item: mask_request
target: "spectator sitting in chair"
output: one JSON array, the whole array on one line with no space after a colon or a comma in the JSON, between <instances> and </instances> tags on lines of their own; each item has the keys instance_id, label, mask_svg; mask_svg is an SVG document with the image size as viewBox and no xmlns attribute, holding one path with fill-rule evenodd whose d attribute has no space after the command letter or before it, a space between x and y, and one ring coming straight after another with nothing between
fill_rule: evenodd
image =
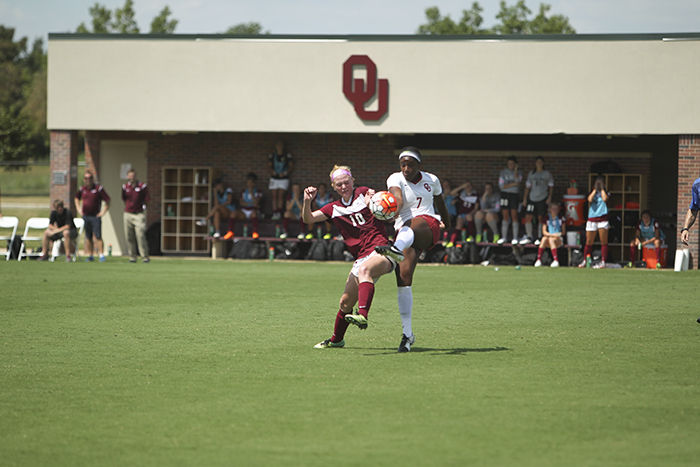
<instances>
[{"instance_id":1,"label":"spectator sitting in chair","mask_svg":"<svg viewBox=\"0 0 700 467\"><path fill-rule=\"evenodd\" d=\"M498 233L498 223L500 207L500 194L494 191L494 184L488 181L484 186L484 191L479 203L480 209L475 213L474 218L476 229L476 243L482 242L483 222L486 221L492 231L494 243L498 242L500 236Z\"/></svg>"},{"instance_id":2,"label":"spectator sitting in chair","mask_svg":"<svg viewBox=\"0 0 700 467\"><path fill-rule=\"evenodd\" d=\"M644 210L641 215L641 220L636 231L635 237L630 244L630 260L627 267L632 267L636 259L636 249L640 250L647 245L653 244L655 248L657 261L656 268L661 270L661 245L663 238L662 232L660 230L658 222L652 218L649 210Z\"/></svg>"},{"instance_id":3,"label":"spectator sitting in chair","mask_svg":"<svg viewBox=\"0 0 700 467\"><path fill-rule=\"evenodd\" d=\"M44 261L48 259L50 246L52 246L53 242L62 239L64 240L64 247L66 251L66 261L71 262L75 247L73 240L79 236L73 221L73 216L70 210L65 208L63 200L55 200L53 203L54 210L50 213L49 227L45 230L42 240L42 254L39 260Z\"/></svg>"},{"instance_id":4,"label":"spectator sitting in chair","mask_svg":"<svg viewBox=\"0 0 700 467\"><path fill-rule=\"evenodd\" d=\"M310 239L314 236L310 233L306 235L306 227L301 216L302 208L303 205L301 187L297 182L291 185L291 193L287 202L283 222L283 232L280 237L282 238L286 238L288 234L288 226L290 220L298 220L300 225L300 232L297 238L301 240L305 238Z\"/></svg>"},{"instance_id":5,"label":"spectator sitting in chair","mask_svg":"<svg viewBox=\"0 0 700 467\"><path fill-rule=\"evenodd\" d=\"M539 267L542 265L541 258L545 248L550 247L553 261L551 267L558 267L559 265L557 249L563 245L563 238L566 232L565 220L560 215L560 208L559 204L551 203L549 209L549 213L545 221L542 225L542 238L538 250L537 259L534 266Z\"/></svg>"},{"instance_id":6,"label":"spectator sitting in chair","mask_svg":"<svg viewBox=\"0 0 700 467\"><path fill-rule=\"evenodd\" d=\"M479 211L479 196L470 181L466 182L457 187L450 192L451 195L456 197L456 207L458 213L456 219L456 226L446 246L451 248L456 241L457 232L461 232L463 241L465 240L470 243L474 241L474 235L477 233L475 229L474 218L475 213Z\"/></svg>"},{"instance_id":7,"label":"spectator sitting in chair","mask_svg":"<svg viewBox=\"0 0 700 467\"><path fill-rule=\"evenodd\" d=\"M221 179L217 179L214 183L214 194L213 198L214 204L212 210L208 213L207 218L201 219L197 221L197 225L202 226L206 226L208 219L213 219L214 231L213 238L217 239L221 237L221 220L227 220L227 232L223 238L227 240L233 237L233 232L235 224L236 207L233 201L233 190L229 188L224 189L224 184Z\"/></svg>"},{"instance_id":8,"label":"spectator sitting in chair","mask_svg":"<svg viewBox=\"0 0 700 467\"><path fill-rule=\"evenodd\" d=\"M259 238L259 215L258 217L260 203L262 196L262 192L256 188L257 174L250 172L246 178L246 187L241 193L240 202L241 208L241 212L237 215L239 219L246 221L246 225L244 229L244 237L247 233L247 221L251 220L253 227L252 238L255 239Z\"/></svg>"}]
</instances>

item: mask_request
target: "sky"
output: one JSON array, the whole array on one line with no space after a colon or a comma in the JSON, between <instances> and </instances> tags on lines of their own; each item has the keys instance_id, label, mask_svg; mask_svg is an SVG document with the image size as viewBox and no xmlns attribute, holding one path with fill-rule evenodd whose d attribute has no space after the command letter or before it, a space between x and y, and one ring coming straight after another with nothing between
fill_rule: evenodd
<instances>
[{"instance_id":1,"label":"sky","mask_svg":"<svg viewBox=\"0 0 700 467\"><path fill-rule=\"evenodd\" d=\"M151 19L167 4L173 13L172 17L179 20L175 33L219 33L238 23L256 21L273 34L413 34L425 20L425 8L437 5L442 14L450 14L455 21L460 19L462 10L469 7L473 0L211 0L134 0L137 22L143 33L149 31ZM700 0L548 0L543 2L551 5L550 14L564 14L578 33L651 33L700 32ZM15 39L22 37L46 39L49 32L73 32L82 21L90 25L89 9L97 0L0 0L0 24L15 28ZM492 26L499 7L499 0L479 0L483 8L484 26ZM121 7L125 0L100 0L99 3L113 9ZM541 1L526 0L529 9L536 11ZM506 0L511 5L517 0Z\"/></svg>"}]
</instances>

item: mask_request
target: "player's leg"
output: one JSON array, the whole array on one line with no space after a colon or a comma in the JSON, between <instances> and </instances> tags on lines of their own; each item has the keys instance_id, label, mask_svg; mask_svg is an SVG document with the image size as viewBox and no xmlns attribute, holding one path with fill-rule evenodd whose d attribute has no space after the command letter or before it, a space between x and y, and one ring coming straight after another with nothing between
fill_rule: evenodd
<instances>
[{"instance_id":1,"label":"player's leg","mask_svg":"<svg viewBox=\"0 0 700 467\"><path fill-rule=\"evenodd\" d=\"M494 237L493 241L495 242L496 241L495 236L497 236L498 232L498 214L494 212L487 212L485 218L487 223L491 229L492 230L492 234Z\"/></svg>"},{"instance_id":2,"label":"player's leg","mask_svg":"<svg viewBox=\"0 0 700 467\"><path fill-rule=\"evenodd\" d=\"M656 256L657 264L656 268L660 270L662 266L661 263L661 242L660 240L655 238L653 244L654 242Z\"/></svg>"},{"instance_id":3,"label":"player's leg","mask_svg":"<svg viewBox=\"0 0 700 467\"><path fill-rule=\"evenodd\" d=\"M86 261L94 261L94 250L95 246L94 242L95 234L93 227L93 218L89 217L83 217L84 221L84 232L85 236L84 241L84 253L86 257L87 255Z\"/></svg>"},{"instance_id":4,"label":"player's leg","mask_svg":"<svg viewBox=\"0 0 700 467\"><path fill-rule=\"evenodd\" d=\"M412 285L412 280L418 260L418 252L413 248L410 248L404 251L406 259L396 268L397 288L397 295L399 312L402 323L402 336L398 351L401 352L409 352L411 346L415 341L415 337L412 328L412 308L413 304Z\"/></svg>"},{"instance_id":5,"label":"player's leg","mask_svg":"<svg viewBox=\"0 0 700 467\"><path fill-rule=\"evenodd\" d=\"M507 198L505 198L501 201L506 201L506 205L501 211L502 216L501 227L501 234L500 238L496 243L500 244L505 243L507 236L508 230L511 220L510 210L507 206Z\"/></svg>"},{"instance_id":6,"label":"player's leg","mask_svg":"<svg viewBox=\"0 0 700 467\"><path fill-rule=\"evenodd\" d=\"M517 208L510 210L510 216L512 221L512 225L513 243L514 243L519 240L519 232L520 222L519 220Z\"/></svg>"},{"instance_id":7,"label":"player's leg","mask_svg":"<svg viewBox=\"0 0 700 467\"><path fill-rule=\"evenodd\" d=\"M483 238L482 238L484 219L485 221L485 213L480 210L475 213L474 218L475 227L476 231L476 243L482 242Z\"/></svg>"},{"instance_id":8,"label":"player's leg","mask_svg":"<svg viewBox=\"0 0 700 467\"><path fill-rule=\"evenodd\" d=\"M525 222L525 228L526 238L531 241L534 239L533 220L533 214L529 211L525 216L524 220ZM532 205L528 201L528 210L532 206L533 210L535 205Z\"/></svg>"},{"instance_id":9,"label":"player's leg","mask_svg":"<svg viewBox=\"0 0 700 467\"><path fill-rule=\"evenodd\" d=\"M640 244L639 239L635 237L631 242L629 248L629 261L628 266L631 267L633 266L634 262L636 262L636 252L638 248L639 242Z\"/></svg>"},{"instance_id":10,"label":"player's leg","mask_svg":"<svg viewBox=\"0 0 700 467\"><path fill-rule=\"evenodd\" d=\"M389 273L393 270L393 263L389 258L373 253L361 264L358 270L358 313L367 319L371 305L375 289L374 284L377 279L382 275Z\"/></svg>"},{"instance_id":11,"label":"player's leg","mask_svg":"<svg viewBox=\"0 0 700 467\"><path fill-rule=\"evenodd\" d=\"M595 240L596 233L596 229L593 227L591 227L592 222L588 222L586 229L586 239L584 248L583 261L579 265L579 267L586 267L586 259L591 255L592 251L592 247Z\"/></svg>"},{"instance_id":12,"label":"player's leg","mask_svg":"<svg viewBox=\"0 0 700 467\"><path fill-rule=\"evenodd\" d=\"M563 241L562 237L547 237L549 246L551 250L552 258L553 256L553 261L550 266L553 267L559 267L558 253L558 249L563 245ZM543 241L544 243L544 238Z\"/></svg>"},{"instance_id":13,"label":"player's leg","mask_svg":"<svg viewBox=\"0 0 700 467\"><path fill-rule=\"evenodd\" d=\"M608 250L608 228L598 228L598 234L600 239L601 247L601 260L603 264L607 262Z\"/></svg>"},{"instance_id":14,"label":"player's leg","mask_svg":"<svg viewBox=\"0 0 700 467\"><path fill-rule=\"evenodd\" d=\"M333 333L331 337L315 345L314 348L323 348L342 347L345 345L344 336L350 323L345 320L345 316L351 314L354 305L357 301L358 283L357 277L351 273L348 277L343 294L341 296L339 303L339 309L336 315Z\"/></svg>"},{"instance_id":15,"label":"player's leg","mask_svg":"<svg viewBox=\"0 0 700 467\"><path fill-rule=\"evenodd\" d=\"M449 247L453 246L456 241L458 232L461 233L465 226L466 220L466 214L459 214L456 219L456 223L455 228L451 235L447 246ZM464 238L464 235L461 236Z\"/></svg>"},{"instance_id":16,"label":"player's leg","mask_svg":"<svg viewBox=\"0 0 700 467\"><path fill-rule=\"evenodd\" d=\"M544 252L548 245L549 241L549 237L543 237L543 238L538 248L537 255L537 259L535 263L534 264L535 267L540 267L542 264L541 259Z\"/></svg>"},{"instance_id":17,"label":"player's leg","mask_svg":"<svg viewBox=\"0 0 700 467\"><path fill-rule=\"evenodd\" d=\"M221 235L221 212L220 205L214 209L213 223L214 225L214 233L213 237L218 239Z\"/></svg>"}]
</instances>

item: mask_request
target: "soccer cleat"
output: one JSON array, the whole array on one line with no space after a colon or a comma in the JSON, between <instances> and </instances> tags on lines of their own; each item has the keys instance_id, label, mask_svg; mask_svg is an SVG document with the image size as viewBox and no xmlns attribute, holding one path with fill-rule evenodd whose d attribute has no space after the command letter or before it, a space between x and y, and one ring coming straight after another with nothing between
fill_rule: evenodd
<instances>
[{"instance_id":1,"label":"soccer cleat","mask_svg":"<svg viewBox=\"0 0 700 467\"><path fill-rule=\"evenodd\" d=\"M415 342L415 335L413 335L409 338L404 334L402 334L402 336L400 344L398 348L398 352L402 353L405 352L410 352L411 345Z\"/></svg>"},{"instance_id":2,"label":"soccer cleat","mask_svg":"<svg viewBox=\"0 0 700 467\"><path fill-rule=\"evenodd\" d=\"M470 235L470 236L467 237L466 240L467 243L471 243L474 242L474 237Z\"/></svg>"},{"instance_id":3,"label":"soccer cleat","mask_svg":"<svg viewBox=\"0 0 700 467\"><path fill-rule=\"evenodd\" d=\"M497 238L499 239L495 240L495 243L499 245L503 245L506 241L506 239L504 238Z\"/></svg>"},{"instance_id":4,"label":"soccer cleat","mask_svg":"<svg viewBox=\"0 0 700 467\"><path fill-rule=\"evenodd\" d=\"M304 238L307 240L312 240L313 238L313 234L311 233L307 233Z\"/></svg>"},{"instance_id":5,"label":"soccer cleat","mask_svg":"<svg viewBox=\"0 0 700 467\"><path fill-rule=\"evenodd\" d=\"M501 235L495 234L494 233L493 239L493 243L497 243L499 242L501 237L499 236Z\"/></svg>"},{"instance_id":6,"label":"soccer cleat","mask_svg":"<svg viewBox=\"0 0 700 467\"><path fill-rule=\"evenodd\" d=\"M196 221L196 225L202 227L207 225L207 220L204 218L202 218Z\"/></svg>"},{"instance_id":7,"label":"soccer cleat","mask_svg":"<svg viewBox=\"0 0 700 467\"><path fill-rule=\"evenodd\" d=\"M129 263L136 263L137 261L137 259L135 258L130 258L129 261Z\"/></svg>"},{"instance_id":8,"label":"soccer cleat","mask_svg":"<svg viewBox=\"0 0 700 467\"><path fill-rule=\"evenodd\" d=\"M537 246L539 246L541 242L541 238L540 240L539 238L535 240L534 243Z\"/></svg>"},{"instance_id":9,"label":"soccer cleat","mask_svg":"<svg viewBox=\"0 0 700 467\"><path fill-rule=\"evenodd\" d=\"M634 266L632 261L629 261L627 264L627 266L628 268L632 268Z\"/></svg>"},{"instance_id":10,"label":"soccer cleat","mask_svg":"<svg viewBox=\"0 0 700 467\"><path fill-rule=\"evenodd\" d=\"M476 237L476 243L481 243L482 241L482 234L477 234Z\"/></svg>"},{"instance_id":11,"label":"soccer cleat","mask_svg":"<svg viewBox=\"0 0 700 467\"><path fill-rule=\"evenodd\" d=\"M211 236L215 239L217 239L221 237L221 234L218 232L216 232Z\"/></svg>"},{"instance_id":12,"label":"soccer cleat","mask_svg":"<svg viewBox=\"0 0 700 467\"><path fill-rule=\"evenodd\" d=\"M339 342L332 342L331 338L329 338L313 346L317 349L334 348L340 348L344 347L345 343L344 339Z\"/></svg>"},{"instance_id":13,"label":"soccer cleat","mask_svg":"<svg viewBox=\"0 0 700 467\"><path fill-rule=\"evenodd\" d=\"M85 260L85 262L93 262L94 260L94 256L88 256Z\"/></svg>"},{"instance_id":14,"label":"soccer cleat","mask_svg":"<svg viewBox=\"0 0 700 467\"><path fill-rule=\"evenodd\" d=\"M147 257L143 259L142 262L145 263L150 263L150 259Z\"/></svg>"},{"instance_id":15,"label":"soccer cleat","mask_svg":"<svg viewBox=\"0 0 700 467\"><path fill-rule=\"evenodd\" d=\"M606 267L606 263L603 261L600 262L592 266L593 269L603 269Z\"/></svg>"},{"instance_id":16,"label":"soccer cleat","mask_svg":"<svg viewBox=\"0 0 700 467\"><path fill-rule=\"evenodd\" d=\"M375 249L376 252L384 256L387 256L393 259L398 263L404 260L404 256L402 252L392 244L393 245L388 245L376 246Z\"/></svg>"},{"instance_id":17,"label":"soccer cleat","mask_svg":"<svg viewBox=\"0 0 700 467\"><path fill-rule=\"evenodd\" d=\"M556 260L555 260L551 263L550 267L555 268L560 266L559 262Z\"/></svg>"},{"instance_id":18,"label":"soccer cleat","mask_svg":"<svg viewBox=\"0 0 700 467\"><path fill-rule=\"evenodd\" d=\"M259 233L255 231L252 234L252 239L258 239L259 237Z\"/></svg>"},{"instance_id":19,"label":"soccer cleat","mask_svg":"<svg viewBox=\"0 0 700 467\"><path fill-rule=\"evenodd\" d=\"M365 330L368 326L368 319L355 311L353 313L345 315L345 321L352 324L356 325L360 329Z\"/></svg>"},{"instance_id":20,"label":"soccer cleat","mask_svg":"<svg viewBox=\"0 0 700 467\"><path fill-rule=\"evenodd\" d=\"M584 268L588 265L587 264L586 260L583 260L578 266L578 268Z\"/></svg>"},{"instance_id":21,"label":"soccer cleat","mask_svg":"<svg viewBox=\"0 0 700 467\"><path fill-rule=\"evenodd\" d=\"M525 236L521 238L519 242L520 245L526 245L532 243L532 239L530 237L526 236ZM515 243L514 241L513 243Z\"/></svg>"},{"instance_id":22,"label":"soccer cleat","mask_svg":"<svg viewBox=\"0 0 700 467\"><path fill-rule=\"evenodd\" d=\"M323 237L324 240L330 240L332 236L331 235L330 233L326 233Z\"/></svg>"},{"instance_id":23,"label":"soccer cleat","mask_svg":"<svg viewBox=\"0 0 700 467\"><path fill-rule=\"evenodd\" d=\"M224 240L228 240L234 237L234 232L230 230L226 232L226 233L223 237Z\"/></svg>"},{"instance_id":24,"label":"soccer cleat","mask_svg":"<svg viewBox=\"0 0 700 467\"><path fill-rule=\"evenodd\" d=\"M662 269L662 268L661 264L657 262L656 267L656 269Z\"/></svg>"},{"instance_id":25,"label":"soccer cleat","mask_svg":"<svg viewBox=\"0 0 700 467\"><path fill-rule=\"evenodd\" d=\"M297 239L299 240L303 240L304 239L304 235L305 234L301 233L297 235Z\"/></svg>"},{"instance_id":26,"label":"soccer cleat","mask_svg":"<svg viewBox=\"0 0 700 467\"><path fill-rule=\"evenodd\" d=\"M105 262L106 260L105 256L104 255L100 255L99 258L99 262Z\"/></svg>"},{"instance_id":27,"label":"soccer cleat","mask_svg":"<svg viewBox=\"0 0 700 467\"><path fill-rule=\"evenodd\" d=\"M449 242L447 243L446 243L445 247L447 248L451 248L455 246L453 242Z\"/></svg>"},{"instance_id":28,"label":"soccer cleat","mask_svg":"<svg viewBox=\"0 0 700 467\"><path fill-rule=\"evenodd\" d=\"M535 263L534 262L534 267L538 267L542 266L542 263L540 259L537 259Z\"/></svg>"}]
</instances>

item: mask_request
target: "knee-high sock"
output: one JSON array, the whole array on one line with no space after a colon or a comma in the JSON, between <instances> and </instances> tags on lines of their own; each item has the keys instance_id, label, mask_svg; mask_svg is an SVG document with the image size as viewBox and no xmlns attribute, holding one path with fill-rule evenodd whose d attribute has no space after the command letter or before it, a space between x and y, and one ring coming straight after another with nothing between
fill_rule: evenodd
<instances>
[{"instance_id":1,"label":"knee-high sock","mask_svg":"<svg viewBox=\"0 0 700 467\"><path fill-rule=\"evenodd\" d=\"M503 219L501 223L501 238L503 238L503 239L507 238L508 229L510 222L510 221Z\"/></svg>"},{"instance_id":2,"label":"knee-high sock","mask_svg":"<svg viewBox=\"0 0 700 467\"><path fill-rule=\"evenodd\" d=\"M252 222L253 230L254 232L258 232L259 228L259 220L257 217L253 217L255 218L252 218Z\"/></svg>"},{"instance_id":3,"label":"knee-high sock","mask_svg":"<svg viewBox=\"0 0 700 467\"><path fill-rule=\"evenodd\" d=\"M512 220L513 240L518 239L519 237L519 230L520 224L519 220L514 220L516 219Z\"/></svg>"},{"instance_id":4,"label":"knee-high sock","mask_svg":"<svg viewBox=\"0 0 700 467\"><path fill-rule=\"evenodd\" d=\"M228 222L228 230L230 231L234 231L235 229L235 218L231 217L229 217Z\"/></svg>"},{"instance_id":5,"label":"knee-high sock","mask_svg":"<svg viewBox=\"0 0 700 467\"><path fill-rule=\"evenodd\" d=\"M398 230L394 244L395 247L402 251L412 245L414 241L414 231L409 227L405 226Z\"/></svg>"},{"instance_id":6,"label":"knee-high sock","mask_svg":"<svg viewBox=\"0 0 700 467\"><path fill-rule=\"evenodd\" d=\"M286 232L288 231L289 219L285 217L282 222L284 232Z\"/></svg>"},{"instance_id":7,"label":"knee-high sock","mask_svg":"<svg viewBox=\"0 0 700 467\"><path fill-rule=\"evenodd\" d=\"M553 260L558 262L558 250L555 246L554 248L551 248L551 252L553 259Z\"/></svg>"},{"instance_id":8,"label":"knee-high sock","mask_svg":"<svg viewBox=\"0 0 700 467\"><path fill-rule=\"evenodd\" d=\"M475 235L477 233L482 233L476 230L474 221L467 221L466 228L467 236L471 235Z\"/></svg>"},{"instance_id":9,"label":"knee-high sock","mask_svg":"<svg viewBox=\"0 0 700 467\"><path fill-rule=\"evenodd\" d=\"M540 245L537 252L537 260L541 260L542 255L544 251L544 248Z\"/></svg>"},{"instance_id":10,"label":"knee-high sock","mask_svg":"<svg viewBox=\"0 0 700 467\"><path fill-rule=\"evenodd\" d=\"M407 286L403 287L398 287L397 291L399 311L402 323L403 334L409 337L413 335L411 319L412 319L412 307L413 303L412 290L411 286Z\"/></svg>"},{"instance_id":11,"label":"knee-high sock","mask_svg":"<svg viewBox=\"0 0 700 467\"><path fill-rule=\"evenodd\" d=\"M475 215L474 224L475 222L476 234L478 234L479 235L483 233L483 218L476 216Z\"/></svg>"},{"instance_id":12,"label":"knee-high sock","mask_svg":"<svg viewBox=\"0 0 700 467\"><path fill-rule=\"evenodd\" d=\"M304 223L302 218L300 216L299 223L300 233L306 233L306 224Z\"/></svg>"},{"instance_id":13,"label":"knee-high sock","mask_svg":"<svg viewBox=\"0 0 700 467\"><path fill-rule=\"evenodd\" d=\"M608 251L608 245L606 244L601 246L601 258L603 262L605 262L607 261Z\"/></svg>"},{"instance_id":14,"label":"knee-high sock","mask_svg":"<svg viewBox=\"0 0 700 467\"><path fill-rule=\"evenodd\" d=\"M498 231L498 226L497 221L496 219L492 219L488 221L488 224L491 229L493 234L496 234Z\"/></svg>"},{"instance_id":15,"label":"knee-high sock","mask_svg":"<svg viewBox=\"0 0 700 467\"><path fill-rule=\"evenodd\" d=\"M661 262L661 249L662 248L658 247L656 249L655 247L656 253L657 264Z\"/></svg>"},{"instance_id":16,"label":"knee-high sock","mask_svg":"<svg viewBox=\"0 0 700 467\"><path fill-rule=\"evenodd\" d=\"M586 244L584 247L584 259L592 254L592 252L593 246L591 245Z\"/></svg>"},{"instance_id":17,"label":"knee-high sock","mask_svg":"<svg viewBox=\"0 0 700 467\"><path fill-rule=\"evenodd\" d=\"M527 222L525 225L525 230L527 237L531 238L532 240L533 236L533 226L532 222Z\"/></svg>"},{"instance_id":18,"label":"knee-high sock","mask_svg":"<svg viewBox=\"0 0 700 467\"><path fill-rule=\"evenodd\" d=\"M629 261L631 262L635 262L636 260L636 251L637 247L635 245L631 245L630 248L630 252Z\"/></svg>"},{"instance_id":19,"label":"knee-high sock","mask_svg":"<svg viewBox=\"0 0 700 467\"><path fill-rule=\"evenodd\" d=\"M342 310L339 310L336 316L333 335L332 334L331 341L334 342L339 342L343 339L349 324L344 318L345 315Z\"/></svg>"},{"instance_id":20,"label":"knee-high sock","mask_svg":"<svg viewBox=\"0 0 700 467\"><path fill-rule=\"evenodd\" d=\"M358 286L358 312L366 318L367 318L371 305L374 293L375 288L373 282L360 282Z\"/></svg>"}]
</instances>

